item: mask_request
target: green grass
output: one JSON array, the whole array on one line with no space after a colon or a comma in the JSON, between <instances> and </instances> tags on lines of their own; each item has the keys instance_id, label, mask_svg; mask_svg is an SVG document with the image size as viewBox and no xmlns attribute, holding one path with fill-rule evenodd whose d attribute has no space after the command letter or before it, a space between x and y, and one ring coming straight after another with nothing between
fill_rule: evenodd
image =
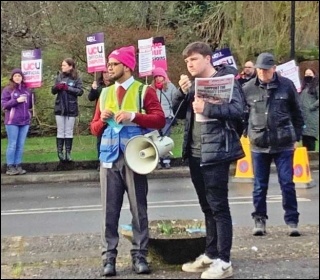
<instances>
[{"instance_id":1,"label":"green grass","mask_svg":"<svg viewBox=\"0 0 320 280\"><path fill-rule=\"evenodd\" d=\"M27 138L23 158L23 163L50 162L54 162L58 161L56 149L56 137L44 137L38 138L34 137L32 138ZM72 155L73 160L77 161L90 160L97 160L96 141L96 137L91 135L82 136L79 135L75 135L73 144ZM184 131L183 122L179 120L179 124L172 128L172 132L170 137L174 140L173 158L177 158L181 157L181 153L183 138ZM5 156L7 144L7 139L1 139L1 162L3 165L6 161ZM317 140L316 145L316 151L319 151L319 143Z\"/></svg>"},{"instance_id":2,"label":"green grass","mask_svg":"<svg viewBox=\"0 0 320 280\"><path fill-rule=\"evenodd\" d=\"M51 137L37 137L27 138L26 141L25 148L23 156L23 162L26 163L51 162L55 162L58 161L57 153L56 148L56 137L55 136ZM93 160L97 160L96 141L96 137L91 135L83 136L75 135L73 140L72 157L73 161ZM174 142L173 157L181 157L182 138L183 132L182 127L179 125L173 128L171 136ZM6 157L7 139L1 139L1 162L3 165L6 161Z\"/></svg>"}]
</instances>

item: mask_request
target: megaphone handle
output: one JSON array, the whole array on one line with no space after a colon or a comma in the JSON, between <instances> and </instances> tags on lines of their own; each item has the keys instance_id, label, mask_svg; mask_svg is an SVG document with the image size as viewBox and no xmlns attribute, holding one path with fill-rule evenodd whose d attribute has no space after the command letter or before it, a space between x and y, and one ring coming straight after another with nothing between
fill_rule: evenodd
<instances>
[{"instance_id":1,"label":"megaphone handle","mask_svg":"<svg viewBox=\"0 0 320 280\"><path fill-rule=\"evenodd\" d=\"M169 125L165 131L163 133L161 129L160 131L160 135L162 136L165 136L170 129L175 119L175 116L174 116L171 121Z\"/></svg>"},{"instance_id":2,"label":"megaphone handle","mask_svg":"<svg viewBox=\"0 0 320 280\"><path fill-rule=\"evenodd\" d=\"M179 105L179 106L175 114L166 130L163 132L161 130L160 134L161 136L165 136L171 127L176 118L179 111L181 107L185 100L184 98Z\"/></svg>"}]
</instances>

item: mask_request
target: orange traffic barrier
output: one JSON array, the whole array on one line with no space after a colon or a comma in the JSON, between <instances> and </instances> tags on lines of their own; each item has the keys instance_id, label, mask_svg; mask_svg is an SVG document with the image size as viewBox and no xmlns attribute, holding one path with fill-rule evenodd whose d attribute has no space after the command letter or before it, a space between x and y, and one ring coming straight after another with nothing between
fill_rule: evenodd
<instances>
[{"instance_id":1,"label":"orange traffic barrier","mask_svg":"<svg viewBox=\"0 0 320 280\"><path fill-rule=\"evenodd\" d=\"M249 138L248 137L244 137L242 136L240 140L244 151L245 153L245 157L237 161L236 172L234 178L237 178L237 180L232 180L240 182L244 180L241 179L249 179L251 182L253 178L254 178L252 164L252 160L251 155Z\"/></svg>"},{"instance_id":2,"label":"orange traffic barrier","mask_svg":"<svg viewBox=\"0 0 320 280\"><path fill-rule=\"evenodd\" d=\"M296 188L309 188L315 186L315 182L312 180L311 175L308 155L307 150L305 147L299 147L295 149L294 155L293 166L294 172L294 176L293 180L296 186Z\"/></svg>"}]
</instances>

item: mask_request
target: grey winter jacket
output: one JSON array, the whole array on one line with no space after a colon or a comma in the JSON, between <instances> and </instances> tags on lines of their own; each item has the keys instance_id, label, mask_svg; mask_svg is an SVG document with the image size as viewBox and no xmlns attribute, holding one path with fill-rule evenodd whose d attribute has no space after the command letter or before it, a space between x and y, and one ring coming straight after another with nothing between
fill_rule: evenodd
<instances>
[{"instance_id":1,"label":"grey winter jacket","mask_svg":"<svg viewBox=\"0 0 320 280\"><path fill-rule=\"evenodd\" d=\"M167 90L161 90L157 89L156 91L158 98L160 102L166 118L171 118L174 116L172 108L172 103L174 96L175 92L176 94L177 89L173 83L169 82L168 81L168 86Z\"/></svg>"},{"instance_id":2,"label":"grey winter jacket","mask_svg":"<svg viewBox=\"0 0 320 280\"><path fill-rule=\"evenodd\" d=\"M288 78L282 77L275 73L273 81L265 85L261 84L258 78L253 79L244 85L243 90L250 108L248 130L248 134L252 150L258 152L275 153L294 148L294 143L300 140L304 123L301 109L300 98L292 81Z\"/></svg>"}]
</instances>

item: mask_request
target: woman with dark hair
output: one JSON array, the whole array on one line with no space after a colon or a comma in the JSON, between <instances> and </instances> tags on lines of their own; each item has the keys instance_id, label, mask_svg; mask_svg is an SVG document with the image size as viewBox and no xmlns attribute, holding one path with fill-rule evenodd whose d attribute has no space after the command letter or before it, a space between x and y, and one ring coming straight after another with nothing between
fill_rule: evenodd
<instances>
[{"instance_id":1,"label":"woman with dark hair","mask_svg":"<svg viewBox=\"0 0 320 280\"><path fill-rule=\"evenodd\" d=\"M62 61L61 70L56 77L55 84L52 88L52 94L57 95L56 97L54 111L57 127L57 147L58 157L60 161L71 161L71 154L73 139L73 133L75 120L78 115L78 97L83 94L82 81L76 68L75 61L71 58L67 58ZM66 152L64 156L63 150L64 143Z\"/></svg>"},{"instance_id":2,"label":"woman with dark hair","mask_svg":"<svg viewBox=\"0 0 320 280\"><path fill-rule=\"evenodd\" d=\"M11 175L18 175L25 174L26 170L22 169L21 165L25 142L31 121L34 98L33 94L30 89L27 88L24 80L24 76L21 69L14 69L11 74L9 84L3 89L1 97L1 106L5 113L4 123L8 139L8 144L6 153L7 169L6 174Z\"/></svg>"},{"instance_id":3,"label":"woman with dark hair","mask_svg":"<svg viewBox=\"0 0 320 280\"><path fill-rule=\"evenodd\" d=\"M302 142L303 146L307 148L308 151L315 151L315 144L319 134L319 79L317 75L315 69L307 68L304 73L303 83L302 84L301 101L301 105L303 117L305 122L305 126L303 130L302 137Z\"/></svg>"}]
</instances>

